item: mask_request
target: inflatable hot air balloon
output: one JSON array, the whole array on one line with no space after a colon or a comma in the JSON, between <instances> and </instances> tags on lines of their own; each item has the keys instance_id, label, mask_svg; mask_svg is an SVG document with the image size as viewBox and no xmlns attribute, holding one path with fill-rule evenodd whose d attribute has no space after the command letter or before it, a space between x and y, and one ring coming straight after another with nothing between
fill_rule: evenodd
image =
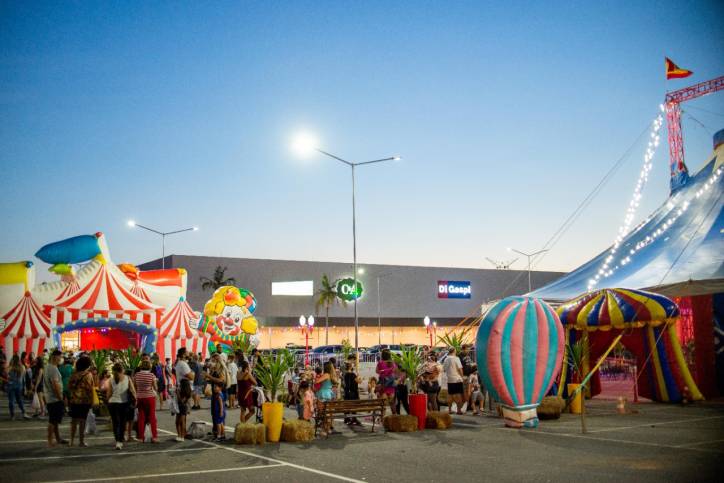
<instances>
[{"instance_id":1,"label":"inflatable hot air balloon","mask_svg":"<svg viewBox=\"0 0 724 483\"><path fill-rule=\"evenodd\" d=\"M536 409L558 375L561 368L564 345L563 329L557 313L542 300L526 297L515 296L503 299L490 309L482 321L478 330L476 344L478 368L481 379L493 398L501 404L506 425L513 427L536 427L538 423Z\"/></svg>"}]
</instances>

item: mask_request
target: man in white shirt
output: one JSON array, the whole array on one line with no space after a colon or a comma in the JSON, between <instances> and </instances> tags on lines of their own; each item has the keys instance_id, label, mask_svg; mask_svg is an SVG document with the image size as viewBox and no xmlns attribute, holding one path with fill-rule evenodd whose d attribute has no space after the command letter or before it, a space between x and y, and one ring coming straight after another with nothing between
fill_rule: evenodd
<instances>
[{"instance_id":1,"label":"man in white shirt","mask_svg":"<svg viewBox=\"0 0 724 483\"><path fill-rule=\"evenodd\" d=\"M229 361L227 365L227 388L226 388L228 396L227 400L228 402L228 407L231 409L235 408L236 404L237 380L238 367L235 356L232 353L229 357Z\"/></svg>"},{"instance_id":2,"label":"man in white shirt","mask_svg":"<svg viewBox=\"0 0 724 483\"><path fill-rule=\"evenodd\" d=\"M448 397L448 410L451 415L452 411L452 402L456 402L457 414L462 415L462 410L464 389L463 384L463 373L462 364L456 353L455 349L451 347L443 364L443 369L447 377Z\"/></svg>"},{"instance_id":3,"label":"man in white shirt","mask_svg":"<svg viewBox=\"0 0 724 483\"><path fill-rule=\"evenodd\" d=\"M186 417L189 412L189 402L192 396L192 385L195 374L186 361L187 356L186 349L182 347L178 350L176 363L174 367L177 384L175 392L175 396L179 411L176 415L176 424L177 434L176 441L180 442L184 441L186 434Z\"/></svg>"}]
</instances>

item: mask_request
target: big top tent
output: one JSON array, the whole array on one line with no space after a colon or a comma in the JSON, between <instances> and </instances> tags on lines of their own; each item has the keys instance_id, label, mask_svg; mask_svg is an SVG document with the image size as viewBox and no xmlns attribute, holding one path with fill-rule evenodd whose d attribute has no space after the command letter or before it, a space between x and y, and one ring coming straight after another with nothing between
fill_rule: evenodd
<instances>
[{"instance_id":1,"label":"big top tent","mask_svg":"<svg viewBox=\"0 0 724 483\"><path fill-rule=\"evenodd\" d=\"M9 359L14 353L31 352L37 355L45 349L50 339L50 321L33 298L31 292L27 291L16 305L1 318L5 326L0 333L0 337L6 355Z\"/></svg>"}]
</instances>

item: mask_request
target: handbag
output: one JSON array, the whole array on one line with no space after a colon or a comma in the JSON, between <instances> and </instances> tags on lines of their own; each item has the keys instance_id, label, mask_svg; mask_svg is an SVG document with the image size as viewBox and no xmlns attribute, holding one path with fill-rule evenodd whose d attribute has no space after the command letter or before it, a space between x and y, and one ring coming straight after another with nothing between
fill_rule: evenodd
<instances>
[{"instance_id":1,"label":"handbag","mask_svg":"<svg viewBox=\"0 0 724 483\"><path fill-rule=\"evenodd\" d=\"M100 401L97 388L93 387L92 390L92 407L97 407L100 405Z\"/></svg>"},{"instance_id":2,"label":"handbag","mask_svg":"<svg viewBox=\"0 0 724 483\"><path fill-rule=\"evenodd\" d=\"M33 392L33 397L31 405L31 409L35 410L33 411L38 411L40 408L40 403L39 398L37 392Z\"/></svg>"}]
</instances>

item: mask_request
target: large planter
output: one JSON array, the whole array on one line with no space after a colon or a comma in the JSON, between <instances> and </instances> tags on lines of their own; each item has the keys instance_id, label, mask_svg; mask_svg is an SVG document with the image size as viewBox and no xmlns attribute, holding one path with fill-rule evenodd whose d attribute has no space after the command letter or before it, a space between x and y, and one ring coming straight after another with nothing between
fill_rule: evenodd
<instances>
[{"instance_id":1,"label":"large planter","mask_svg":"<svg viewBox=\"0 0 724 483\"><path fill-rule=\"evenodd\" d=\"M576 395L571 401L569 407L570 412L576 414L581 414L582 400L583 391L579 391ZM572 394L581 384L567 384L568 394Z\"/></svg>"},{"instance_id":2,"label":"large planter","mask_svg":"<svg viewBox=\"0 0 724 483\"><path fill-rule=\"evenodd\" d=\"M279 402L264 402L262 408L263 422L267 429L266 439L270 442L279 442L282 428L284 407L283 403Z\"/></svg>"},{"instance_id":3,"label":"large planter","mask_svg":"<svg viewBox=\"0 0 724 483\"><path fill-rule=\"evenodd\" d=\"M418 418L418 430L424 430L426 425L427 407L427 394L409 394L409 400L410 414Z\"/></svg>"}]
</instances>

